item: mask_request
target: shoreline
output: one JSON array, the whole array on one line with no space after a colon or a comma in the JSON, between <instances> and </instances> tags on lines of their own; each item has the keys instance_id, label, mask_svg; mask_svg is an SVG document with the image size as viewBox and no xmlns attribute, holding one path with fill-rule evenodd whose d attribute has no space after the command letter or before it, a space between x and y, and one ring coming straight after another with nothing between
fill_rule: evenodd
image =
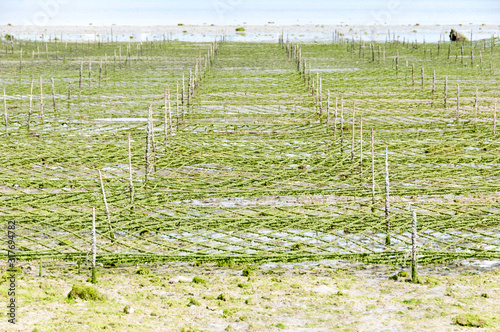
<instances>
[{"instance_id":1,"label":"shoreline","mask_svg":"<svg viewBox=\"0 0 500 332\"><path fill-rule=\"evenodd\" d=\"M102 42L112 38L119 41L140 42L155 40L160 40L164 37L173 40L199 42L208 42L213 40L216 35L226 34L228 41L264 42L277 41L277 36L283 32L292 42L329 41L333 40L333 34L336 30L342 38L369 41L402 40L422 42L436 42L440 40L449 40L447 35L451 28L463 33L470 39L471 31L473 40L486 39L500 35L500 29L498 25L461 25L401 25L381 26L359 25L289 25L285 26L273 25L223 25L219 26L197 25L182 25L122 26L115 25L107 26L48 26L40 27L24 25L0 26L0 35L10 34L26 40L41 38L47 39L54 35L67 41L93 41L101 38ZM244 27L244 32L235 32L236 27Z\"/></svg>"}]
</instances>

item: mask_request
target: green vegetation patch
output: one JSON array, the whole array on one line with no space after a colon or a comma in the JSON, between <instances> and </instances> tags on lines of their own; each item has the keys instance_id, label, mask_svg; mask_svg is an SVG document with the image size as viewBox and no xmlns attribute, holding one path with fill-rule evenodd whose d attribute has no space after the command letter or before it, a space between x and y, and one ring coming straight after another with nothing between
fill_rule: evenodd
<instances>
[{"instance_id":1,"label":"green vegetation patch","mask_svg":"<svg viewBox=\"0 0 500 332\"><path fill-rule=\"evenodd\" d=\"M461 314L455 317L455 322L457 325L471 327L483 327L486 325L486 321L482 318L475 314L472 314L469 313L465 314Z\"/></svg>"},{"instance_id":2,"label":"green vegetation patch","mask_svg":"<svg viewBox=\"0 0 500 332\"><path fill-rule=\"evenodd\" d=\"M87 285L78 284L74 284L71 291L68 293L67 298L73 300L80 299L85 300L98 301L102 301L106 299L105 295L100 293L95 287Z\"/></svg>"}]
</instances>

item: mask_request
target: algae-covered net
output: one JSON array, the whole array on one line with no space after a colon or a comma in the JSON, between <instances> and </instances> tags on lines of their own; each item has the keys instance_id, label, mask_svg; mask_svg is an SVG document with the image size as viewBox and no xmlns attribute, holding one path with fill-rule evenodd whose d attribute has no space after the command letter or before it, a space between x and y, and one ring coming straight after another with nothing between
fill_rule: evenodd
<instances>
[{"instance_id":1,"label":"algae-covered net","mask_svg":"<svg viewBox=\"0 0 500 332\"><path fill-rule=\"evenodd\" d=\"M102 262L201 261L287 261L343 258L395 264L409 259L412 220L409 204L418 214L418 250L421 263L463 258L500 259L499 137L496 131L495 99L498 95L499 52L494 39L459 45L388 42L373 44L361 41L337 40L331 44L291 45L281 38L279 43L191 43L164 40L139 44L102 41L83 43L52 41L46 43L12 40L0 42L0 78L4 87L4 129L0 134L0 220L6 230L8 221L16 221L17 259L85 260L91 247L92 206L97 210L97 259ZM389 193L386 205L385 147L388 161ZM7 248L7 236L1 236L2 245ZM131 151L129 164L128 133Z\"/></svg>"}]
</instances>

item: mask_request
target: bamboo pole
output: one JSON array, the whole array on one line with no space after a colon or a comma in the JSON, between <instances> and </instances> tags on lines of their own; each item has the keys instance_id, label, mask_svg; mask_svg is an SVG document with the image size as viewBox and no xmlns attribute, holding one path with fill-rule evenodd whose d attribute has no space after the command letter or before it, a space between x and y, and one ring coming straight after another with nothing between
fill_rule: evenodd
<instances>
[{"instance_id":1,"label":"bamboo pole","mask_svg":"<svg viewBox=\"0 0 500 332\"><path fill-rule=\"evenodd\" d=\"M459 115L460 103L460 87L458 83L457 85L457 101L456 116L456 120L458 123L459 119Z\"/></svg>"}]
</instances>

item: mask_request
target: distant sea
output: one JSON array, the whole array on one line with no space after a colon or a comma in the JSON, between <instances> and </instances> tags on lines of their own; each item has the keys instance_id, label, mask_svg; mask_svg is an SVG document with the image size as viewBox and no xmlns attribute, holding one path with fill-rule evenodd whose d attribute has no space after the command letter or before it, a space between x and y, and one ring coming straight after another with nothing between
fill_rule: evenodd
<instances>
[{"instance_id":1,"label":"distant sea","mask_svg":"<svg viewBox=\"0 0 500 332\"><path fill-rule=\"evenodd\" d=\"M158 25L195 24L236 25L240 24L261 25L273 22L277 25L311 24L386 25L418 24L422 25L449 24L500 24L500 0L367 0L345 1L320 0L312 1L284 0L172 0L144 0L140 1L124 0L89 0L83 1L61 0L28 0L8 1L0 0L0 25L9 23L17 25L26 24L49 25L121 25Z\"/></svg>"},{"instance_id":2,"label":"distant sea","mask_svg":"<svg viewBox=\"0 0 500 332\"><path fill-rule=\"evenodd\" d=\"M489 30L478 29L473 32L479 38L487 38L493 34L498 36L500 29L500 0L381 0L337 1L255 0L251 1L235 0L169 0L144 0L140 1L124 0L91 0L83 1L61 0L30 0L8 1L0 0L0 27L7 24L33 26L40 28L44 26L169 26L183 24L189 33L177 33L171 38L187 41L210 41L214 38L211 34L190 33L188 25L209 26L241 26L250 25L293 26L287 30L290 40L313 41L331 40L331 32L302 31L292 29L296 25L313 27L317 25L341 26L347 38L384 41L387 37L386 30L379 27L399 27L391 30L392 36L401 39L435 42L442 38L446 31L438 26L450 25L459 26L466 35L470 35L470 23L476 26L489 25ZM276 34L251 33L235 34L234 29L229 29L228 39L236 41L272 41L278 38ZM132 38L137 41L161 39L164 35L139 33ZM94 39L93 35L77 35L69 33L67 38L85 40ZM374 26L380 29L366 28L361 31L348 31L353 26ZM436 29L423 31L417 26L436 26ZM120 40L130 40L128 35L114 36ZM25 35L24 38L35 38L35 35Z\"/></svg>"}]
</instances>

